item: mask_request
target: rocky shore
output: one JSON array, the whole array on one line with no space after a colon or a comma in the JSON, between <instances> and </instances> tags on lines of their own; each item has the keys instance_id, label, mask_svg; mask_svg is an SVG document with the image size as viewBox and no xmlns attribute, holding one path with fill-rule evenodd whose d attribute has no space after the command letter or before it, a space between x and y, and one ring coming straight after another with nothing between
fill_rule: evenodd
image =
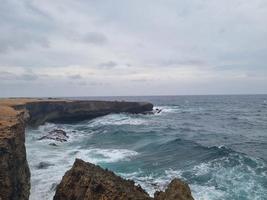
<instances>
[{"instance_id":1,"label":"rocky shore","mask_svg":"<svg viewBox=\"0 0 267 200\"><path fill-rule=\"evenodd\" d=\"M92 101L77 101L58 99L1 99L0 102L0 200L25 200L29 199L30 191L30 172L26 158L25 139L25 127L28 125L33 126L37 126L46 122L71 122L88 119L92 119L96 117L114 113L126 112L131 113L143 113L152 111L153 107L152 103L142 102ZM66 173L56 191L55 199L92 200L133 199L153 199L139 186L135 186L133 181L124 180L111 172L89 163L86 163L81 160L76 160L72 168ZM159 192L155 193L155 199L160 200L170 200L174 199L181 200L189 200L193 199L188 186L180 180L175 179L170 184L165 192Z\"/></svg>"}]
</instances>

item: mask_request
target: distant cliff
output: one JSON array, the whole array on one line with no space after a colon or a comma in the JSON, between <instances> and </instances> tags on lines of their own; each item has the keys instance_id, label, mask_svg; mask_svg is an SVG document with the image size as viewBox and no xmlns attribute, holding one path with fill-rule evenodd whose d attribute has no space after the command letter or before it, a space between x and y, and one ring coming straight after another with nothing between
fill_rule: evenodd
<instances>
[{"instance_id":1,"label":"distant cliff","mask_svg":"<svg viewBox=\"0 0 267 200\"><path fill-rule=\"evenodd\" d=\"M154 198L150 197L140 186L136 186L133 181L126 180L116 175L111 171L105 170L100 167L90 163L85 162L77 158L75 162L71 169L65 173L61 182L57 187L56 193L53 200L193 200L189 186L185 183L178 179L174 179L168 186L165 192L156 192Z\"/></svg>"},{"instance_id":2,"label":"distant cliff","mask_svg":"<svg viewBox=\"0 0 267 200\"><path fill-rule=\"evenodd\" d=\"M98 101L76 101L55 99L51 100L37 99L2 99L0 102L0 200L26 200L29 198L30 188L30 173L26 157L25 142L25 127L27 124L32 125L38 125L47 122L70 122L87 119L91 119L95 117L102 116L111 113L125 112L132 113L141 113L153 110L153 106L151 103L133 102L120 102Z\"/></svg>"}]
</instances>

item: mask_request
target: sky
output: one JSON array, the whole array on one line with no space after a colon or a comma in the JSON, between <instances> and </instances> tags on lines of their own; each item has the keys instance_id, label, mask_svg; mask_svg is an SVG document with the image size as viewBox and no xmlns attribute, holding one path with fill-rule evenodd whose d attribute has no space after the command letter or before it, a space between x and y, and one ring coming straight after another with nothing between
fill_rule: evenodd
<instances>
[{"instance_id":1,"label":"sky","mask_svg":"<svg viewBox=\"0 0 267 200\"><path fill-rule=\"evenodd\" d=\"M144 95L190 95L213 94L258 94L267 93L267 0L189 0L74 0L0 0L0 97L16 97L27 96L31 97L68 96L99 96Z\"/></svg>"}]
</instances>

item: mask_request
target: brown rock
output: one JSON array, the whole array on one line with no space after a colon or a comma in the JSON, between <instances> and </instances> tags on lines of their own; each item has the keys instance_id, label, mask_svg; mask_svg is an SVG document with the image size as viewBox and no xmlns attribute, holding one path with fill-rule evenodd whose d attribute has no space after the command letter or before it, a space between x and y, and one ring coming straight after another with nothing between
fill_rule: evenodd
<instances>
[{"instance_id":1,"label":"brown rock","mask_svg":"<svg viewBox=\"0 0 267 200\"><path fill-rule=\"evenodd\" d=\"M53 200L122 200L189 200L194 200L191 194L189 186L185 183L178 179L174 179L168 186L165 192L155 192L155 198L149 197L147 193L139 186L136 186L133 181L125 180L111 172L112 171L105 170L93 164L85 162L77 158L73 166L70 170L66 172L61 182L58 186Z\"/></svg>"},{"instance_id":2,"label":"brown rock","mask_svg":"<svg viewBox=\"0 0 267 200\"><path fill-rule=\"evenodd\" d=\"M104 200L147 200L151 199L147 193L139 186L135 186L133 181L125 180L111 172L112 171L105 170L93 164L85 162L77 158L73 166L70 170L66 172L61 182L58 186L54 198L54 200Z\"/></svg>"},{"instance_id":3,"label":"brown rock","mask_svg":"<svg viewBox=\"0 0 267 200\"><path fill-rule=\"evenodd\" d=\"M165 192L155 192L154 196L155 200L194 200L191 194L191 192L189 186L184 182L176 178L171 181L171 182L168 186Z\"/></svg>"},{"instance_id":4,"label":"brown rock","mask_svg":"<svg viewBox=\"0 0 267 200\"><path fill-rule=\"evenodd\" d=\"M19 113L16 121L9 121L7 125L0 127L0 200L26 200L29 198L30 182L30 173L28 165L26 158L26 152L24 143L25 137L25 127L24 120L22 119Z\"/></svg>"}]
</instances>

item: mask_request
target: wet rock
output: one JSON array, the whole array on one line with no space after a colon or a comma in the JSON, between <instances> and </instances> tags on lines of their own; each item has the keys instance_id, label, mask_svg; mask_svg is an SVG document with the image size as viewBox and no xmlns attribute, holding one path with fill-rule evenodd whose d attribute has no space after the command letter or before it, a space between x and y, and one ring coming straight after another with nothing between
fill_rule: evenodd
<instances>
[{"instance_id":1,"label":"wet rock","mask_svg":"<svg viewBox=\"0 0 267 200\"><path fill-rule=\"evenodd\" d=\"M48 162L41 162L35 167L38 169L46 169L51 166L53 166L55 165Z\"/></svg>"},{"instance_id":2,"label":"wet rock","mask_svg":"<svg viewBox=\"0 0 267 200\"><path fill-rule=\"evenodd\" d=\"M51 131L46 135L38 139L39 140L48 139L57 141L62 142L66 142L69 137L66 132L60 129L56 129L52 131Z\"/></svg>"},{"instance_id":3,"label":"wet rock","mask_svg":"<svg viewBox=\"0 0 267 200\"><path fill-rule=\"evenodd\" d=\"M143 114L150 114L148 115L158 114L162 112L162 109L160 109L156 108L156 109L149 111L148 111Z\"/></svg>"},{"instance_id":4,"label":"wet rock","mask_svg":"<svg viewBox=\"0 0 267 200\"><path fill-rule=\"evenodd\" d=\"M50 191L56 191L57 186L58 184L57 183L53 183L50 188Z\"/></svg>"},{"instance_id":5,"label":"wet rock","mask_svg":"<svg viewBox=\"0 0 267 200\"><path fill-rule=\"evenodd\" d=\"M156 114L158 114L162 112L162 109L160 109L156 108L154 112Z\"/></svg>"},{"instance_id":6,"label":"wet rock","mask_svg":"<svg viewBox=\"0 0 267 200\"><path fill-rule=\"evenodd\" d=\"M136 186L133 181L124 179L116 175L112 172L108 170L105 170L100 167L90 163L85 162L77 158L73 166L70 170L66 172L61 182L56 189L56 193L53 200L70 200L74 199L85 200L154 200L193 200L189 186L185 183L178 179L174 179L168 186L165 192L155 192L155 198L150 197L140 186Z\"/></svg>"},{"instance_id":7,"label":"wet rock","mask_svg":"<svg viewBox=\"0 0 267 200\"><path fill-rule=\"evenodd\" d=\"M50 146L59 146L57 144L53 143L49 143Z\"/></svg>"}]
</instances>

